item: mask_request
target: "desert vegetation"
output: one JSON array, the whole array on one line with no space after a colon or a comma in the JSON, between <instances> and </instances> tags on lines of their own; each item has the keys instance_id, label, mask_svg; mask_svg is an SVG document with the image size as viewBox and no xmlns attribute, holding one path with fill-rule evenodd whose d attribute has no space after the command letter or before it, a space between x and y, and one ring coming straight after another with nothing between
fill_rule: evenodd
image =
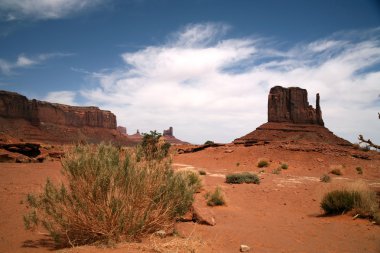
<instances>
[{"instance_id":1,"label":"desert vegetation","mask_svg":"<svg viewBox=\"0 0 380 253\"><path fill-rule=\"evenodd\" d=\"M236 173L228 174L226 177L226 183L233 184L251 183L256 184L260 184L260 178L255 174L253 174L248 172L244 172L242 173Z\"/></svg>"},{"instance_id":2,"label":"desert vegetation","mask_svg":"<svg viewBox=\"0 0 380 253\"><path fill-rule=\"evenodd\" d=\"M257 167L261 168L266 167L270 166L269 165L269 162L266 160L260 160L257 165Z\"/></svg>"},{"instance_id":3,"label":"desert vegetation","mask_svg":"<svg viewBox=\"0 0 380 253\"><path fill-rule=\"evenodd\" d=\"M321 207L326 214L339 214L350 211L353 211L354 215L364 217L368 217L374 219L378 218L379 212L379 204L376 198L376 193L368 187L365 183L361 181L357 181L357 182L346 184L340 187L331 191L327 192L323 197L321 203Z\"/></svg>"},{"instance_id":4,"label":"desert vegetation","mask_svg":"<svg viewBox=\"0 0 380 253\"><path fill-rule=\"evenodd\" d=\"M339 168L335 168L331 170L330 173L338 176L341 176L342 174L341 170Z\"/></svg>"},{"instance_id":5,"label":"desert vegetation","mask_svg":"<svg viewBox=\"0 0 380 253\"><path fill-rule=\"evenodd\" d=\"M329 175L325 174L324 174L320 177L320 181L326 183L330 182L331 181L331 177Z\"/></svg>"},{"instance_id":6,"label":"desert vegetation","mask_svg":"<svg viewBox=\"0 0 380 253\"><path fill-rule=\"evenodd\" d=\"M150 135L144 135L144 140L141 146L129 149L123 154L115 147L111 145L101 144L97 146L83 145L74 147L66 156L62 162L64 181L61 185L55 185L48 179L42 192L38 194L28 194L27 201L30 212L24 216L24 224L27 229L35 229L41 226L45 228L57 244L73 246L87 244L116 242L124 240L131 241L158 230L164 230L172 227L176 218L187 212L193 201L193 194L200 188L200 181L197 173L176 173L172 170L170 161L167 157L168 152L167 145L159 142L159 136L154 133Z\"/></svg>"},{"instance_id":7,"label":"desert vegetation","mask_svg":"<svg viewBox=\"0 0 380 253\"><path fill-rule=\"evenodd\" d=\"M207 201L207 205L212 206L218 206L225 205L225 199L224 195L220 186L217 186L213 192L208 192L205 197L206 197Z\"/></svg>"}]
</instances>

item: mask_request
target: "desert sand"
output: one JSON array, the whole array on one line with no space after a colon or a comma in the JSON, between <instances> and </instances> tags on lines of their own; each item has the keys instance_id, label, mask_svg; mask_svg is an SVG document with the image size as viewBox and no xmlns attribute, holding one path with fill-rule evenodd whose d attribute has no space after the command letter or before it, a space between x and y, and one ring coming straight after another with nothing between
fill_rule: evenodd
<instances>
[{"instance_id":1,"label":"desert sand","mask_svg":"<svg viewBox=\"0 0 380 253\"><path fill-rule=\"evenodd\" d=\"M208 175L202 176L203 190L195 196L196 204L205 208L215 217L216 225L212 226L198 224L193 222L177 222L176 226L179 236L184 237L178 244L180 251L195 247L196 252L238 252L241 244L248 245L253 252L380 252L380 227L367 219L353 219L352 214L325 217L320 207L320 200L326 191L340 184L344 184L357 180L363 180L375 190L380 192L380 155L374 151L369 152L371 160L360 159L331 152L316 152L292 151L269 145L246 147L233 144L219 147L210 147L198 152L173 155L173 168L180 169L205 170ZM0 252L49 252L53 251L64 252L153 252L152 238L144 238L141 243L122 244L114 245L114 248L100 248L93 246L87 246L70 249L56 249L52 241L41 231L32 232L24 230L22 217L26 212L25 198L27 193L40 191L47 177L56 182L62 181L60 161L46 161L42 163L0 163L0 202ZM225 183L225 174L246 171L257 173L261 170L256 164L261 158L270 161L270 166L264 169L265 173L259 173L261 184L249 184L233 185ZM204 196L207 191L212 191L218 184L223 189L227 202L227 206L207 207ZM332 183L323 183L318 179L321 175L330 171L332 167L339 167L343 173L342 177L331 175ZM179 238L170 236L164 239L154 238L154 243L164 245ZM280 163L287 163L290 167L279 174L273 174L272 170L277 168ZM355 168L360 165L364 171L363 175L358 175ZM171 248L166 252L178 252Z\"/></svg>"}]
</instances>

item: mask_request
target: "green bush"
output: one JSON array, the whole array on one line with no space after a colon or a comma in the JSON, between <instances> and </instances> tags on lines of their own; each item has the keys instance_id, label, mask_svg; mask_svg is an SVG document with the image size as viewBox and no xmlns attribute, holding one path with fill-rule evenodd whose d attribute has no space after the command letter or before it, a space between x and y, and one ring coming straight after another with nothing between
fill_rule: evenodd
<instances>
[{"instance_id":1,"label":"green bush","mask_svg":"<svg viewBox=\"0 0 380 253\"><path fill-rule=\"evenodd\" d=\"M150 133L143 133L143 139L141 143L137 148L138 160L143 158L148 160L163 159L168 156L170 147L170 143L166 142L162 139L162 135L155 130L156 131L150 131Z\"/></svg>"},{"instance_id":2,"label":"green bush","mask_svg":"<svg viewBox=\"0 0 380 253\"><path fill-rule=\"evenodd\" d=\"M199 175L206 175L207 174L206 171L202 170L200 170L199 173Z\"/></svg>"},{"instance_id":3,"label":"green bush","mask_svg":"<svg viewBox=\"0 0 380 253\"><path fill-rule=\"evenodd\" d=\"M259 168L268 167L269 166L269 162L265 160L260 160L257 165Z\"/></svg>"},{"instance_id":4,"label":"green bush","mask_svg":"<svg viewBox=\"0 0 380 253\"><path fill-rule=\"evenodd\" d=\"M329 175L325 174L324 174L320 177L320 181L323 182L327 183L331 181L331 179Z\"/></svg>"},{"instance_id":5,"label":"green bush","mask_svg":"<svg viewBox=\"0 0 380 253\"><path fill-rule=\"evenodd\" d=\"M284 163L282 163L280 167L281 169L286 170L288 169L288 164Z\"/></svg>"},{"instance_id":6,"label":"green bush","mask_svg":"<svg viewBox=\"0 0 380 253\"><path fill-rule=\"evenodd\" d=\"M332 174L337 175L339 176L343 174L342 173L341 170L336 168L337 169L333 169L329 172Z\"/></svg>"},{"instance_id":7,"label":"green bush","mask_svg":"<svg viewBox=\"0 0 380 253\"><path fill-rule=\"evenodd\" d=\"M323 198L321 203L321 207L325 212L327 214L336 214L346 212L352 210L355 206L360 200L360 196L359 192L354 191L342 190L334 190L334 191L327 193Z\"/></svg>"},{"instance_id":8,"label":"green bush","mask_svg":"<svg viewBox=\"0 0 380 253\"><path fill-rule=\"evenodd\" d=\"M356 170L358 174L363 174L363 169L360 167L356 167Z\"/></svg>"},{"instance_id":9,"label":"green bush","mask_svg":"<svg viewBox=\"0 0 380 253\"><path fill-rule=\"evenodd\" d=\"M139 157L135 149L128 149L122 157L118 149L110 145L101 144L98 146L76 146L72 151L67 153L62 162L64 181L59 187L48 179L41 194L28 194L27 202L31 208L29 213L24 216L24 224L27 229L33 229L41 225L45 227L57 244L74 246L98 242L105 243L126 240L135 240L146 234L171 227L176 219L187 212L193 201L193 195L199 185L195 176L184 173L175 173L172 169L169 159L150 159L155 155L148 154L143 157Z\"/></svg>"},{"instance_id":10,"label":"green bush","mask_svg":"<svg viewBox=\"0 0 380 253\"><path fill-rule=\"evenodd\" d=\"M260 184L260 178L256 175L248 172L244 172L242 173L238 173L228 174L226 177L226 183L234 184L251 183L256 184Z\"/></svg>"},{"instance_id":11,"label":"green bush","mask_svg":"<svg viewBox=\"0 0 380 253\"><path fill-rule=\"evenodd\" d=\"M211 146L216 144L212 141L209 140L205 142L204 145L210 145Z\"/></svg>"},{"instance_id":12,"label":"green bush","mask_svg":"<svg viewBox=\"0 0 380 253\"><path fill-rule=\"evenodd\" d=\"M214 191L215 192L206 194L207 200L207 205L212 206L216 206L225 205L225 199L222 190L220 186L217 186Z\"/></svg>"}]
</instances>

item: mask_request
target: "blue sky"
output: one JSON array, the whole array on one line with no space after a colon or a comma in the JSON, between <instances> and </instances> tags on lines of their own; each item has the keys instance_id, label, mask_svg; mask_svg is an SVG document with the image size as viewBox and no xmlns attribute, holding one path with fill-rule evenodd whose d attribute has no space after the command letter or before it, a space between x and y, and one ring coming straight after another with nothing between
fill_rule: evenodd
<instances>
[{"instance_id":1,"label":"blue sky","mask_svg":"<svg viewBox=\"0 0 380 253\"><path fill-rule=\"evenodd\" d=\"M323 116L327 127L340 136L356 143L359 133L380 143L380 122L376 117L380 107L380 2L373 0L286 1L272 0L107 0L0 0L0 89L18 92L32 98L75 105L94 105L113 111L117 116L118 124L127 127L129 134L139 129L144 132L154 129L161 131L173 125L176 137L195 143L202 143L207 140L228 142L249 132L267 120L267 95L271 86L280 85L288 87L297 86L308 89L311 104L315 103L315 93L320 92Z\"/></svg>"}]
</instances>

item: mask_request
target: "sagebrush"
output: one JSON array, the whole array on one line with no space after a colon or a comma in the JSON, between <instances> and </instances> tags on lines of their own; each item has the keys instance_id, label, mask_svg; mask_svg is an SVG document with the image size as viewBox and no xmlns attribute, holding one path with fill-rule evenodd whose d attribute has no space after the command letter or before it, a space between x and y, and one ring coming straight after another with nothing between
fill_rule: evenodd
<instances>
[{"instance_id":1,"label":"sagebrush","mask_svg":"<svg viewBox=\"0 0 380 253\"><path fill-rule=\"evenodd\" d=\"M260 184L260 178L255 174L253 174L248 172L244 172L242 173L236 173L228 174L226 177L226 183L234 184L251 183L256 184Z\"/></svg>"},{"instance_id":2,"label":"sagebrush","mask_svg":"<svg viewBox=\"0 0 380 253\"><path fill-rule=\"evenodd\" d=\"M157 153L153 155L147 152L141 157L141 150L129 149L123 154L114 146L102 144L98 146L77 146L67 153L62 162L64 180L67 184L55 185L48 179L41 194L28 194L28 202L31 211L24 217L24 222L27 229L34 229L41 225L49 232L51 237L59 244L70 246L97 243L107 243L111 241L134 240L146 234L171 227L176 219L187 212L193 201L193 195L198 186L195 174L175 173L171 167L170 160ZM155 155L158 159L153 159Z\"/></svg>"},{"instance_id":3,"label":"sagebrush","mask_svg":"<svg viewBox=\"0 0 380 253\"><path fill-rule=\"evenodd\" d=\"M359 214L360 216L365 217L375 218L375 217L379 210L379 204L376 197L376 193L372 190L369 187L365 182L361 181L356 182L347 184L340 187L340 189L336 189L326 193L323 198L321 202L321 207L326 214L337 214L353 210L352 211L356 214Z\"/></svg>"},{"instance_id":4,"label":"sagebrush","mask_svg":"<svg viewBox=\"0 0 380 253\"><path fill-rule=\"evenodd\" d=\"M225 205L225 200L223 192L220 186L217 186L214 191L215 192L210 192L206 194L207 201L207 205L212 206L216 206Z\"/></svg>"}]
</instances>

